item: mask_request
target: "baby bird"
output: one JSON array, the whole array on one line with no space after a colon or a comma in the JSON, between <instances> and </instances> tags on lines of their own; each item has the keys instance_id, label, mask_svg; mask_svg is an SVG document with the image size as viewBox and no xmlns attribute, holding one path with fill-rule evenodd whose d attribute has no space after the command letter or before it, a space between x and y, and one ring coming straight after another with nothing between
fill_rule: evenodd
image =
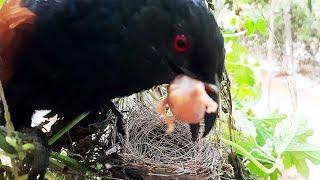
<instances>
[{"instance_id":1,"label":"baby bird","mask_svg":"<svg viewBox=\"0 0 320 180\"><path fill-rule=\"evenodd\" d=\"M175 126L174 119L184 123L195 124L199 123L204 117L205 113L214 113L217 111L218 105L215 101L210 98L206 91L210 87L206 87L205 83L195 79L189 77L185 75L178 75L168 87L168 96L157 104L157 111L164 119L164 121L167 126L167 133L169 134L173 132ZM168 105L174 117L166 115L166 109ZM211 87L211 91L212 90L215 89Z\"/></svg>"}]
</instances>

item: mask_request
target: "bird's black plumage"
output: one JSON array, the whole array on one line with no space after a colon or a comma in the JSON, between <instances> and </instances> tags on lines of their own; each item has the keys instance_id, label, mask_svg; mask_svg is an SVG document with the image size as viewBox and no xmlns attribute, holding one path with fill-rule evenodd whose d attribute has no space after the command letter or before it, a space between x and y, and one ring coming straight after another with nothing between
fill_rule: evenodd
<instances>
[{"instance_id":1,"label":"bird's black plumage","mask_svg":"<svg viewBox=\"0 0 320 180\"><path fill-rule=\"evenodd\" d=\"M216 84L218 80L222 75L224 60L224 49L223 38L212 14L206 5L205 0L22 0L23 5L36 14L37 18L31 29L28 29L22 50L14 57L15 67L15 72L5 87L5 91L11 112L14 125L19 128L29 126L32 113L37 109L51 109L68 120L73 118L82 112L95 109L111 99L116 97L128 95L158 85L170 82L178 74L185 74L208 83ZM177 52L174 48L174 38L178 35L184 35L187 39L190 46L186 52ZM207 121L215 121L208 116ZM217 100L216 94L211 97Z\"/></svg>"}]
</instances>

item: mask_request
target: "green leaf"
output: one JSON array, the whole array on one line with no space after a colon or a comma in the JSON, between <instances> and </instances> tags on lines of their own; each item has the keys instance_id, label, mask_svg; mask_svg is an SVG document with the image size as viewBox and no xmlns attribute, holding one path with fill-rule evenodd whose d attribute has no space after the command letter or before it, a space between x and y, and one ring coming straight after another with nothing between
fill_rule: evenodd
<instances>
[{"instance_id":1,"label":"green leaf","mask_svg":"<svg viewBox=\"0 0 320 180\"><path fill-rule=\"evenodd\" d=\"M28 143L22 145L22 150L27 151L34 150L35 148L34 144Z\"/></svg>"},{"instance_id":2,"label":"green leaf","mask_svg":"<svg viewBox=\"0 0 320 180\"><path fill-rule=\"evenodd\" d=\"M281 174L282 173L278 170L277 170L271 174L270 175L270 180L278 180L278 178Z\"/></svg>"},{"instance_id":3,"label":"green leaf","mask_svg":"<svg viewBox=\"0 0 320 180\"><path fill-rule=\"evenodd\" d=\"M17 148L18 148L18 143L17 139L11 136L6 136L5 138L7 143L11 145L12 147Z\"/></svg>"},{"instance_id":4,"label":"green leaf","mask_svg":"<svg viewBox=\"0 0 320 180\"><path fill-rule=\"evenodd\" d=\"M319 151L320 153L320 145L316 145L307 143L303 143L294 142L290 143L286 150L287 151Z\"/></svg>"},{"instance_id":5,"label":"green leaf","mask_svg":"<svg viewBox=\"0 0 320 180\"><path fill-rule=\"evenodd\" d=\"M257 129L259 129L259 131L257 131L257 135L258 134L256 138L257 143L261 146L263 146L265 144L268 139L272 139L273 138L273 134L272 130L268 129L264 126L261 124L256 124Z\"/></svg>"},{"instance_id":6,"label":"green leaf","mask_svg":"<svg viewBox=\"0 0 320 180\"><path fill-rule=\"evenodd\" d=\"M307 122L305 118L301 115L297 115L293 118L294 128L290 127L287 127L286 130L289 133L293 133L294 135L287 147L286 146L285 151L282 155L282 158L284 166L287 169L295 165L297 169L300 174L307 179L308 179L309 175L309 172L306 161L307 159L311 161L311 162L315 164L319 164L320 162L320 145L316 145L305 142L307 141L307 137L311 136L313 134L313 130L307 126L306 127Z\"/></svg>"},{"instance_id":7,"label":"green leaf","mask_svg":"<svg viewBox=\"0 0 320 180\"><path fill-rule=\"evenodd\" d=\"M236 123L235 121L237 127L242 130L242 133L244 137L250 137L250 136L254 138L258 135L257 134L256 128L253 122L249 121L247 117L240 111L235 111L233 115L235 119L237 119Z\"/></svg>"},{"instance_id":8,"label":"green leaf","mask_svg":"<svg viewBox=\"0 0 320 180\"><path fill-rule=\"evenodd\" d=\"M295 123L299 124L299 127L297 131L296 130L296 135L287 147L285 151L282 155L282 158L284 166L287 169L295 165L298 171L301 175L302 175L307 179L308 179L309 173L308 168L306 162L307 159L311 161L312 163L316 164L320 164L320 145L316 145L307 143L301 143L301 138L306 141L306 138L311 134L312 136L313 131L309 131L311 130L304 124L300 124L305 122L304 118L300 116L299 118L299 115L297 119L296 117L297 122Z\"/></svg>"},{"instance_id":9,"label":"green leaf","mask_svg":"<svg viewBox=\"0 0 320 180\"><path fill-rule=\"evenodd\" d=\"M260 124L263 123L266 127L274 129L278 123L282 122L283 120L287 118L287 115L286 115L282 113L277 112L279 111L274 111L262 117L250 117L248 118L256 124Z\"/></svg>"},{"instance_id":10,"label":"green leaf","mask_svg":"<svg viewBox=\"0 0 320 180\"><path fill-rule=\"evenodd\" d=\"M308 159L314 163L315 164L319 164L320 162L320 152L318 151L302 152L304 151L296 151L292 152L287 152L290 153L293 158L298 159ZM294 161L293 163L295 163Z\"/></svg>"},{"instance_id":11,"label":"green leaf","mask_svg":"<svg viewBox=\"0 0 320 180\"><path fill-rule=\"evenodd\" d=\"M16 149L8 143L6 139L7 135L5 131L4 130L0 130L0 146L3 151L7 153L13 154L17 153Z\"/></svg>"},{"instance_id":12,"label":"green leaf","mask_svg":"<svg viewBox=\"0 0 320 180\"><path fill-rule=\"evenodd\" d=\"M311 13L312 11L312 0L308 0L308 8Z\"/></svg>"},{"instance_id":13,"label":"green leaf","mask_svg":"<svg viewBox=\"0 0 320 180\"><path fill-rule=\"evenodd\" d=\"M231 130L234 137L234 142L236 142L239 146L243 147L246 151L251 152L252 156L260 162L268 163L270 164L274 163L275 159L274 158L270 158L271 155L268 155L261 151L260 148L258 148L254 138L251 136L246 137L240 132L235 130ZM237 149L237 151L236 149L238 155L242 156L244 155L243 152L242 152ZM230 135L226 134L225 133L224 138L228 139ZM246 130L242 130L243 133Z\"/></svg>"},{"instance_id":14,"label":"green leaf","mask_svg":"<svg viewBox=\"0 0 320 180\"><path fill-rule=\"evenodd\" d=\"M279 170L275 170L273 173L269 174L264 173L263 171L259 169L256 165L251 162L249 162L246 166L249 170L252 173L263 179L268 179L269 176L270 178L270 180L277 180L279 175L280 175L280 171ZM270 168L274 165L272 164L264 164L265 167Z\"/></svg>"},{"instance_id":15,"label":"green leaf","mask_svg":"<svg viewBox=\"0 0 320 180\"><path fill-rule=\"evenodd\" d=\"M242 83L239 87L238 85L236 97L245 102L250 103L256 102L256 101L260 96L261 94L259 90L260 88L260 86L254 86L256 85L251 86L243 84Z\"/></svg>"},{"instance_id":16,"label":"green leaf","mask_svg":"<svg viewBox=\"0 0 320 180\"><path fill-rule=\"evenodd\" d=\"M290 153L286 152L284 152L282 156L282 158L283 164L285 169L288 169L293 166L294 162L293 164L293 160Z\"/></svg>"},{"instance_id":17,"label":"green leaf","mask_svg":"<svg viewBox=\"0 0 320 180\"><path fill-rule=\"evenodd\" d=\"M254 123L256 128L258 129L257 134L258 134L256 138L257 142L260 146L263 146L268 139L273 139L274 130L277 124L284 120L287 116L276 111L277 112L273 112L265 116L261 117L254 118L251 116L247 117Z\"/></svg>"},{"instance_id":18,"label":"green leaf","mask_svg":"<svg viewBox=\"0 0 320 180\"><path fill-rule=\"evenodd\" d=\"M300 122L302 118L292 117L294 118L288 118L280 123L276 126L274 134L275 150L279 156L280 155L287 149L287 148L291 142L292 142L298 131L299 126L302 125L299 121L300 119Z\"/></svg>"},{"instance_id":19,"label":"green leaf","mask_svg":"<svg viewBox=\"0 0 320 180\"><path fill-rule=\"evenodd\" d=\"M255 25L252 19L248 18L247 18L244 23L244 26L247 30L247 34L250 35L254 33L255 31Z\"/></svg>"},{"instance_id":20,"label":"green leaf","mask_svg":"<svg viewBox=\"0 0 320 180\"><path fill-rule=\"evenodd\" d=\"M240 64L234 63L228 63L227 65L229 73L232 74L232 79L239 85L243 85L254 86L255 84L255 78L253 70L248 66Z\"/></svg>"},{"instance_id":21,"label":"green leaf","mask_svg":"<svg viewBox=\"0 0 320 180\"><path fill-rule=\"evenodd\" d=\"M306 142L307 142L307 138L313 135L313 134L315 130L313 129L306 129L302 134L298 134L295 138L296 141L301 143Z\"/></svg>"},{"instance_id":22,"label":"green leaf","mask_svg":"<svg viewBox=\"0 0 320 180\"><path fill-rule=\"evenodd\" d=\"M302 160L296 160L295 164L298 171L305 179L309 179L309 170L307 164L305 160L301 159Z\"/></svg>"},{"instance_id":23,"label":"green leaf","mask_svg":"<svg viewBox=\"0 0 320 180\"><path fill-rule=\"evenodd\" d=\"M310 152L305 152L306 156L307 155L309 160L313 163L317 165L319 165L320 163L320 151L308 151Z\"/></svg>"},{"instance_id":24,"label":"green leaf","mask_svg":"<svg viewBox=\"0 0 320 180\"><path fill-rule=\"evenodd\" d=\"M233 18L232 18L230 23L233 25L237 25L236 24L237 19L235 17Z\"/></svg>"},{"instance_id":25,"label":"green leaf","mask_svg":"<svg viewBox=\"0 0 320 180\"><path fill-rule=\"evenodd\" d=\"M0 0L0 9L1 9L5 1L6 0Z\"/></svg>"},{"instance_id":26,"label":"green leaf","mask_svg":"<svg viewBox=\"0 0 320 180\"><path fill-rule=\"evenodd\" d=\"M258 19L255 24L255 28L263 35L266 36L268 33L267 23L265 19Z\"/></svg>"},{"instance_id":27,"label":"green leaf","mask_svg":"<svg viewBox=\"0 0 320 180\"><path fill-rule=\"evenodd\" d=\"M265 173L253 163L251 162L249 162L246 166L252 174L253 174L261 178L266 179L269 175Z\"/></svg>"}]
</instances>

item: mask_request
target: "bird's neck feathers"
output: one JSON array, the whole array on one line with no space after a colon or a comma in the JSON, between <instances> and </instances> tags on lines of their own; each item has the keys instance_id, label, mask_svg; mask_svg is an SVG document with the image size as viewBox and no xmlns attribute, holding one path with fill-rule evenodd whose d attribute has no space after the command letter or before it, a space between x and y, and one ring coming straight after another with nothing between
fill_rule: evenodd
<instances>
[{"instance_id":1,"label":"bird's neck feathers","mask_svg":"<svg viewBox=\"0 0 320 180\"><path fill-rule=\"evenodd\" d=\"M31 11L27 8L23 7L21 0L7 0L3 5L0 10L0 69L0 80L5 84L10 78L13 73L13 63L14 55L18 53L19 49L24 38L23 31L25 31L30 25L34 23L36 19L36 15Z\"/></svg>"}]
</instances>

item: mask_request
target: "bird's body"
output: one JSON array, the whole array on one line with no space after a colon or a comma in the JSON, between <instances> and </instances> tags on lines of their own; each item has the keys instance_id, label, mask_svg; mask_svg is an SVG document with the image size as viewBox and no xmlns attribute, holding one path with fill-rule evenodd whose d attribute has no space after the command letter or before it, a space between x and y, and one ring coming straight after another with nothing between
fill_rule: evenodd
<instances>
[{"instance_id":1,"label":"bird's body","mask_svg":"<svg viewBox=\"0 0 320 180\"><path fill-rule=\"evenodd\" d=\"M18 42L10 46L0 42L0 58L8 64L0 67L0 79L5 83L5 91L15 127L19 129L30 125L30 117L36 109L49 109L63 117L70 120L82 112L92 110L101 106L107 101L113 98L127 95L165 83L170 83L177 74L185 74L208 83L217 83L215 77L221 77L224 59L223 39L213 16L203 0L62 0L9 0L3 7L9 6L9 2L15 2L24 10L28 17L18 22L16 27L6 29L15 34L10 43ZM184 51L184 46L176 37L182 35L187 37L188 50ZM6 28L0 26L0 37L7 36L2 32Z\"/></svg>"},{"instance_id":2,"label":"bird's body","mask_svg":"<svg viewBox=\"0 0 320 180\"><path fill-rule=\"evenodd\" d=\"M35 110L49 109L56 113L66 121L71 120L84 111L91 111L101 106L113 98L128 95L165 83L169 83L178 75L183 74L206 83L217 84L222 75L224 64L224 49L223 38L212 14L206 4L205 0L7 0L0 10L0 79L3 84L13 123L16 129L20 130L25 127L30 127L31 117ZM28 179L43 178L48 162L48 154L38 161L44 162L39 167L31 169ZM216 113L205 113L205 136L213 126ZM199 123L190 125L194 140L197 136ZM217 94L207 92L213 100L218 101ZM117 109L110 104L110 108Z\"/></svg>"}]
</instances>

